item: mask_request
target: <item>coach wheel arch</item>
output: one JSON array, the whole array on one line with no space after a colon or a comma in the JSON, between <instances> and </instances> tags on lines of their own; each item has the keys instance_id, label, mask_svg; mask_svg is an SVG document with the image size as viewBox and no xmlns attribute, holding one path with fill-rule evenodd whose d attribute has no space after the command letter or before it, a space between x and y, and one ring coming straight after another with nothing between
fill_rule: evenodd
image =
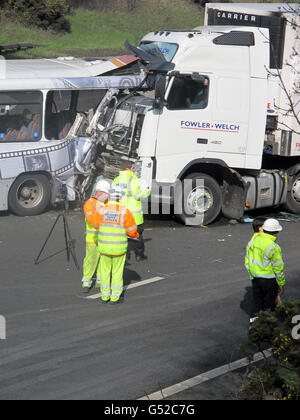
<instances>
[{"instance_id":1,"label":"coach wheel arch","mask_svg":"<svg viewBox=\"0 0 300 420\"><path fill-rule=\"evenodd\" d=\"M14 182L8 194L8 205L10 210L18 216L31 216L43 213L49 206L51 198L51 183L49 177L43 173L26 173L19 176Z\"/></svg>"}]
</instances>

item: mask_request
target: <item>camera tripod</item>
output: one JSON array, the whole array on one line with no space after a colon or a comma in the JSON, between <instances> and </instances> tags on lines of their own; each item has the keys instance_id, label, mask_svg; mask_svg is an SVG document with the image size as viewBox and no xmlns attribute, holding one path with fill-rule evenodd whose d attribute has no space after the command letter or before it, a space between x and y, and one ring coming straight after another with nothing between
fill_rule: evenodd
<instances>
[{"instance_id":1,"label":"camera tripod","mask_svg":"<svg viewBox=\"0 0 300 420\"><path fill-rule=\"evenodd\" d=\"M71 256L78 271L80 268L76 257L75 248L75 240L73 240L70 231L67 218L67 213L66 208L63 212L58 215L47 237L45 242L42 247L35 261L35 266L61 253L62 252L66 251L67 257L67 261L69 262ZM55 253L51 255L41 261L40 258L47 244L50 239L53 232L60 218L63 218L64 234L66 248L62 250Z\"/></svg>"}]
</instances>

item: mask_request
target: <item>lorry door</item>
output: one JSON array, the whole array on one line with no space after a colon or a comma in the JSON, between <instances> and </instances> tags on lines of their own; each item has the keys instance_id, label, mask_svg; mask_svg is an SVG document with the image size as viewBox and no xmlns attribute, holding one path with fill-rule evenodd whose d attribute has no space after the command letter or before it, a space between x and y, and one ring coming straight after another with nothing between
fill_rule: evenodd
<instances>
[{"instance_id":1,"label":"lorry door","mask_svg":"<svg viewBox=\"0 0 300 420\"><path fill-rule=\"evenodd\" d=\"M209 99L210 81L208 76L196 74L188 75L176 75L170 81L166 96L166 102L160 116L157 134L157 149L156 153L157 161L157 176L165 178L161 171L168 170L168 178L176 178L179 167L189 162L194 159L205 157L210 139L211 133L209 129L209 124L211 120L211 107L209 103Z\"/></svg>"},{"instance_id":2,"label":"lorry door","mask_svg":"<svg viewBox=\"0 0 300 420\"><path fill-rule=\"evenodd\" d=\"M209 145L209 155L225 161L228 166L235 167L244 167L247 148L248 134L249 105L250 101L250 78L248 73L244 74L241 68L240 72L229 74L221 74L216 72L214 82L215 90L214 105L212 113L212 124L213 138ZM245 54L245 61L247 64L247 54Z\"/></svg>"}]
</instances>

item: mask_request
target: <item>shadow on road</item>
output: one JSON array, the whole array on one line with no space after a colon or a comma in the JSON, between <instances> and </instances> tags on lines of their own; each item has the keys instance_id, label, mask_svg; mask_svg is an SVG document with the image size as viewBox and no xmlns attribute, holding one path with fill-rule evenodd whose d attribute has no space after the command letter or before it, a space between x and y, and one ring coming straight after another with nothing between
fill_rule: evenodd
<instances>
[{"instance_id":1,"label":"shadow on road","mask_svg":"<svg viewBox=\"0 0 300 420\"><path fill-rule=\"evenodd\" d=\"M240 308L250 317L252 312L253 301L252 294L252 287L246 287L246 291L244 296L243 299L240 304Z\"/></svg>"},{"instance_id":2,"label":"shadow on road","mask_svg":"<svg viewBox=\"0 0 300 420\"><path fill-rule=\"evenodd\" d=\"M141 277L136 271L132 270L125 266L123 279L124 277L124 281L125 293L128 286L133 283L141 280Z\"/></svg>"}]
</instances>

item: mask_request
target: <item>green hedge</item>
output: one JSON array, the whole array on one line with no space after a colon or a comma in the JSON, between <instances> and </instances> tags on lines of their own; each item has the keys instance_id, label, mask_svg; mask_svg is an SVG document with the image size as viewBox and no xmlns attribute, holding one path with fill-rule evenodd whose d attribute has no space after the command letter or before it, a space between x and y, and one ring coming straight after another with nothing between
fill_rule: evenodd
<instances>
[{"instance_id":1,"label":"green hedge","mask_svg":"<svg viewBox=\"0 0 300 420\"><path fill-rule=\"evenodd\" d=\"M15 16L16 18L21 20L27 24L36 26L42 29L49 29L58 32L71 32L71 27L69 21L63 16L71 9L67 0L7 0L6 5L9 15Z\"/></svg>"},{"instance_id":2,"label":"green hedge","mask_svg":"<svg viewBox=\"0 0 300 420\"><path fill-rule=\"evenodd\" d=\"M252 400L300 400L300 339L298 336L297 318L300 313L300 300L282 302L277 305L275 312L266 311L260 312L259 317L252 326L249 332L250 347L242 346L242 349L250 360L248 361L253 361L253 356L255 352L259 351L265 356L263 349L272 348L272 357L264 359L264 362L258 366L253 365L249 367L246 383L241 387L240 394L241 399Z\"/></svg>"}]
</instances>

